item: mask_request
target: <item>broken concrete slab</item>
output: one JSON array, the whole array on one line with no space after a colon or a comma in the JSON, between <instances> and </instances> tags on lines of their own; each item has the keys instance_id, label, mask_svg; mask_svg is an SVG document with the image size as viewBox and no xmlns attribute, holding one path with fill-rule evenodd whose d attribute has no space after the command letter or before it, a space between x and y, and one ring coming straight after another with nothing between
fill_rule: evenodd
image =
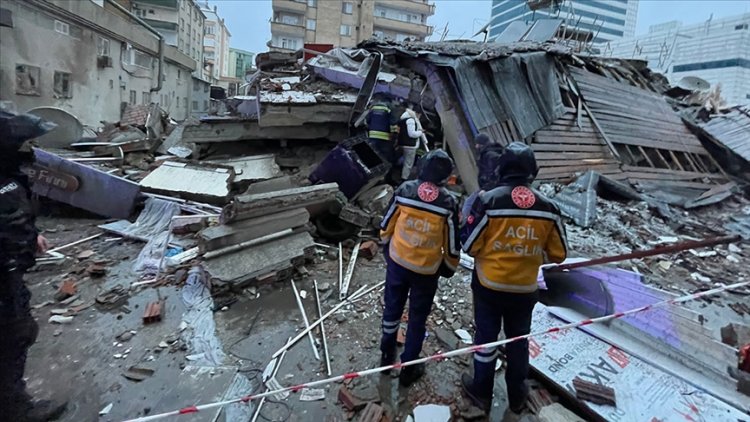
<instances>
[{"instance_id":1,"label":"broken concrete slab","mask_svg":"<svg viewBox=\"0 0 750 422\"><path fill-rule=\"evenodd\" d=\"M255 218L239 221L231 225L222 225L206 228L199 233L199 248L202 253L241 243L275 233L284 230L301 226L308 222L310 216L306 209L300 208L267 215Z\"/></svg>"},{"instance_id":2,"label":"broken concrete slab","mask_svg":"<svg viewBox=\"0 0 750 422\"><path fill-rule=\"evenodd\" d=\"M349 203L340 210L339 217L341 220L362 228L369 227L372 219L372 217L370 214L359 207L350 203Z\"/></svg>"},{"instance_id":3,"label":"broken concrete slab","mask_svg":"<svg viewBox=\"0 0 750 422\"><path fill-rule=\"evenodd\" d=\"M312 237L306 232L292 234L276 240L254 246L231 253L226 254L205 261L206 270L215 278L227 282L240 285L257 277L272 272L292 267L292 262L304 256L306 249L315 246Z\"/></svg>"},{"instance_id":4,"label":"broken concrete slab","mask_svg":"<svg viewBox=\"0 0 750 422\"><path fill-rule=\"evenodd\" d=\"M245 182L260 181L275 178L281 174L279 167L276 163L274 154L261 155L208 161L209 163L233 167L235 171L234 183Z\"/></svg>"},{"instance_id":5,"label":"broken concrete slab","mask_svg":"<svg viewBox=\"0 0 750 422\"><path fill-rule=\"evenodd\" d=\"M101 215L114 218L128 218L133 210L140 191L138 184L82 164L76 163L35 147L34 152L36 161L31 169L33 182L32 191L37 194L58 201Z\"/></svg>"},{"instance_id":6,"label":"broken concrete slab","mask_svg":"<svg viewBox=\"0 0 750 422\"><path fill-rule=\"evenodd\" d=\"M283 176L252 183L244 193L245 195L252 194L258 194L294 188L295 187L293 182L291 176Z\"/></svg>"},{"instance_id":7,"label":"broken concrete slab","mask_svg":"<svg viewBox=\"0 0 750 422\"><path fill-rule=\"evenodd\" d=\"M246 194L235 196L232 202L222 210L222 222L227 223L265 215L271 212L276 212L303 207L322 206L336 201L336 196L339 191L338 185L334 183L328 183L312 186L295 188L259 194ZM308 208L312 215L312 209Z\"/></svg>"},{"instance_id":8,"label":"broken concrete slab","mask_svg":"<svg viewBox=\"0 0 750 422\"><path fill-rule=\"evenodd\" d=\"M192 200L217 204L223 204L228 201L231 189L231 185L235 176L233 167L207 164L200 164L172 161L165 161L140 181L140 186L147 191Z\"/></svg>"}]
</instances>

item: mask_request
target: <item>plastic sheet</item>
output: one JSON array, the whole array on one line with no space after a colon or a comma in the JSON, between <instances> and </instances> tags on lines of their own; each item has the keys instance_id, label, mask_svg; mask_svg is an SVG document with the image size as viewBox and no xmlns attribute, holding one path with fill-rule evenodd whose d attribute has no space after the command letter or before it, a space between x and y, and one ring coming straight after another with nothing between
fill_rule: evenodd
<instances>
[{"instance_id":1,"label":"plastic sheet","mask_svg":"<svg viewBox=\"0 0 750 422\"><path fill-rule=\"evenodd\" d=\"M215 333L215 323L213 313L214 303L209 288L206 284L206 275L201 267L196 266L189 271L187 280L182 290L182 296L183 302L186 306L186 310L183 315L183 322L188 326L182 333L182 338L188 346L188 355L193 356L193 365L220 366L226 357L222 349L221 343Z\"/></svg>"}]
</instances>

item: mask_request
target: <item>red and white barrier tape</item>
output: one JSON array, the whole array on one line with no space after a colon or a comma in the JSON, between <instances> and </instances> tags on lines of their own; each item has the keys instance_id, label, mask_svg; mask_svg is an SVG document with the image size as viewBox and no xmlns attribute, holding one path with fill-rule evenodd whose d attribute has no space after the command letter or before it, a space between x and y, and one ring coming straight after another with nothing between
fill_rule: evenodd
<instances>
[{"instance_id":1,"label":"red and white barrier tape","mask_svg":"<svg viewBox=\"0 0 750 422\"><path fill-rule=\"evenodd\" d=\"M397 369L430 361L441 361L447 358L472 353L484 348L495 347L513 342L547 334L560 332L583 326L615 319L650 310L657 307L668 306L693 300L701 297L713 295L724 291L749 286L750 282L742 282L663 301L622 312L618 312L613 314L562 325L542 331L484 344L471 346L429 356L411 361L350 373L266 392L223 401L186 407L178 410L132 419L125 422L142 422L158 420L171 416L196 413L205 410L237 403L247 403L254 400L286 392L298 392L303 389L370 375L393 369Z\"/></svg>"}]
</instances>

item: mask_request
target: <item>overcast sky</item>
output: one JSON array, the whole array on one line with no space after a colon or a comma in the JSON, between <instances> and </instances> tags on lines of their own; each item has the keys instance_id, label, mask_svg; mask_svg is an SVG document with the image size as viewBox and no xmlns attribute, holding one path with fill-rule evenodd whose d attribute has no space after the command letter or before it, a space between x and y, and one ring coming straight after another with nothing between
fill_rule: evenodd
<instances>
[{"instance_id":1,"label":"overcast sky","mask_svg":"<svg viewBox=\"0 0 750 422\"><path fill-rule=\"evenodd\" d=\"M640 0L636 33L640 34L648 32L648 26L672 20L680 20L688 24L706 21L712 13L715 19L750 12L750 0ZM218 6L219 15L225 19L232 36L230 43L232 47L258 52L267 51L266 43L270 38L270 18L272 13L271 0L209 0L209 4ZM490 18L492 0L433 0L436 4L436 14L429 19L428 23L436 28L433 38L439 38L447 23L448 27L448 39L463 38L467 39L474 35Z\"/></svg>"}]
</instances>

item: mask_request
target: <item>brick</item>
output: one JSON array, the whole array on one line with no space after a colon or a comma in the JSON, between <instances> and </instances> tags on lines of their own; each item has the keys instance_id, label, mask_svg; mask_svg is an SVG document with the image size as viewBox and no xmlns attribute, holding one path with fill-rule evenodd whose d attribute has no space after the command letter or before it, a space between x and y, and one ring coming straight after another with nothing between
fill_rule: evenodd
<instances>
[{"instance_id":1,"label":"brick","mask_svg":"<svg viewBox=\"0 0 750 422\"><path fill-rule=\"evenodd\" d=\"M359 419L359 422L380 422L384 415L384 411L382 407L378 405L373 402L369 402L366 406Z\"/></svg>"},{"instance_id":2,"label":"brick","mask_svg":"<svg viewBox=\"0 0 750 422\"><path fill-rule=\"evenodd\" d=\"M58 301L62 301L73 296L77 293L76 280L71 277L64 279L57 292L55 295L55 299Z\"/></svg>"},{"instance_id":3,"label":"brick","mask_svg":"<svg viewBox=\"0 0 750 422\"><path fill-rule=\"evenodd\" d=\"M370 241L366 241L361 244L359 250L359 254L367 259L371 259L377 255L379 247L376 242Z\"/></svg>"},{"instance_id":4,"label":"brick","mask_svg":"<svg viewBox=\"0 0 750 422\"><path fill-rule=\"evenodd\" d=\"M613 388L585 381L578 377L573 380L573 385L576 391L576 397L581 400L585 400L597 404L616 406L615 392Z\"/></svg>"},{"instance_id":5,"label":"brick","mask_svg":"<svg viewBox=\"0 0 750 422\"><path fill-rule=\"evenodd\" d=\"M363 409L367 404L367 403L356 397L351 392L346 386L342 386L339 390L338 395L338 399L344 406L347 410L352 411L357 411Z\"/></svg>"},{"instance_id":6,"label":"brick","mask_svg":"<svg viewBox=\"0 0 750 422\"><path fill-rule=\"evenodd\" d=\"M161 321L163 317L163 302L158 301L150 303L146 306L145 311L143 317L143 323L148 324Z\"/></svg>"}]
</instances>

